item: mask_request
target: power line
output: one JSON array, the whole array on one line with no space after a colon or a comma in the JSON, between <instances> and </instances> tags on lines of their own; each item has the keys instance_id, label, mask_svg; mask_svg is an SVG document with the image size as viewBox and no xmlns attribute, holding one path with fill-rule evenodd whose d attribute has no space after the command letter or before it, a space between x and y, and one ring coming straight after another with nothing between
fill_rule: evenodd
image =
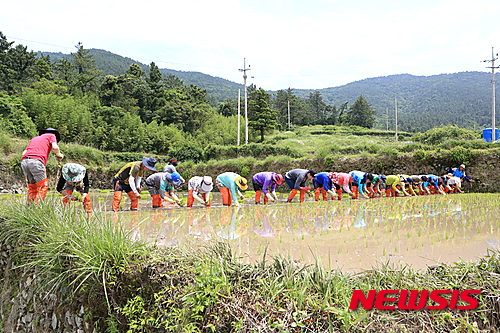
<instances>
[{"instance_id":1,"label":"power line","mask_svg":"<svg viewBox=\"0 0 500 333\"><path fill-rule=\"evenodd\" d=\"M64 48L69 49L74 49L72 48L63 46L52 44L46 43L35 41L19 38L11 36L5 36L7 37L14 40L18 40L25 41L38 44L46 45L56 47Z\"/></svg>"},{"instance_id":2,"label":"power line","mask_svg":"<svg viewBox=\"0 0 500 333\"><path fill-rule=\"evenodd\" d=\"M207 66L201 65L189 64L172 62L164 61L153 61L156 63L172 64L177 65L196 67L206 68L223 69L232 70L232 68L226 67ZM75 49L69 47L58 45L47 43L30 40L15 37L11 36L5 36L8 38L16 41L18 40L33 43L44 45L61 48L68 49ZM140 61L148 62L151 60L147 59L140 58L136 58L133 60ZM124 56L122 57L126 57L128 56ZM43 52L45 51L40 51Z\"/></svg>"}]
</instances>

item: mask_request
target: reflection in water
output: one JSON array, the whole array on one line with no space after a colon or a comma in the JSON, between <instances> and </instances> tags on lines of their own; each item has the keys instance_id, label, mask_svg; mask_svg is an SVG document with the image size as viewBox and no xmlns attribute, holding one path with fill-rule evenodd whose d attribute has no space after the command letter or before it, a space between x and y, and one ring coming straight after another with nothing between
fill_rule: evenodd
<instances>
[{"instance_id":1,"label":"reflection in water","mask_svg":"<svg viewBox=\"0 0 500 333\"><path fill-rule=\"evenodd\" d=\"M241 220L244 216L243 214L237 215L241 208L232 206L222 208L222 212L221 217L219 224L219 229L216 234L222 238L228 240L234 240L247 233L247 222L241 222Z\"/></svg>"}]
</instances>

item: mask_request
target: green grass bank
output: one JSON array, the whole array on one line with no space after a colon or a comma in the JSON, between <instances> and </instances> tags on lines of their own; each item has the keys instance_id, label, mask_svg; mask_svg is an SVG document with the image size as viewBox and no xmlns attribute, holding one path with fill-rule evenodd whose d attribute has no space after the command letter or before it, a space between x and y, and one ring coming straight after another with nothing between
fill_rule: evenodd
<instances>
[{"instance_id":1,"label":"green grass bank","mask_svg":"<svg viewBox=\"0 0 500 333\"><path fill-rule=\"evenodd\" d=\"M161 169L167 162L169 157L176 157L180 162L178 170L186 180L195 175L207 175L215 177L222 172L231 171L238 173L245 177L249 177L258 172L269 171L284 173L294 168L316 169L318 171L329 171L346 172L357 170L380 174L430 174L443 175L450 167L455 167L463 163L467 165L467 175L477 181L466 185L466 190L474 192L497 192L500 181L498 170L500 161L500 143L485 143L476 132L452 126L448 126L417 134L399 133L397 142L392 132L351 127L327 126L310 126L297 128L292 132L276 132L267 136L263 143L252 143L240 146L219 146L209 144L203 147L186 145L170 152L168 156L155 156L158 160L157 166ZM61 148L66 157L64 162L74 162L83 164L88 168L90 180L94 189L111 189L111 178L125 163L140 159L144 155L152 156L148 153L127 153L105 152L89 147L61 142ZM11 138L3 134L0 138L0 147L4 153L0 160L0 186L7 187L14 185L24 187L24 179L20 166L21 153L29 141ZM55 158L51 157L47 165L50 184L54 184L58 166Z\"/></svg>"}]
</instances>

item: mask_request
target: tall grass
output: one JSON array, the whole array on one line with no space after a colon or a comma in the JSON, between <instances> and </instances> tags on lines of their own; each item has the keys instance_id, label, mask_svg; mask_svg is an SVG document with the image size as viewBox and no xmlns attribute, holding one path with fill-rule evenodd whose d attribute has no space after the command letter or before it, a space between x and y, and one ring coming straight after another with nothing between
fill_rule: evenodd
<instances>
[{"instance_id":1,"label":"tall grass","mask_svg":"<svg viewBox=\"0 0 500 333\"><path fill-rule=\"evenodd\" d=\"M88 290L89 286L102 286L105 292L111 283L136 259L146 254L146 244L131 240L125 230L104 215L97 213L92 219L87 219L80 208L73 204L64 209L59 199L53 198L43 201L37 205L27 205L23 202L16 202L0 207L1 228L0 243L12 245L16 250L14 254L15 267L37 272L38 277L43 281L39 284L42 292L59 292L66 296L70 296L84 287Z\"/></svg>"}]
</instances>

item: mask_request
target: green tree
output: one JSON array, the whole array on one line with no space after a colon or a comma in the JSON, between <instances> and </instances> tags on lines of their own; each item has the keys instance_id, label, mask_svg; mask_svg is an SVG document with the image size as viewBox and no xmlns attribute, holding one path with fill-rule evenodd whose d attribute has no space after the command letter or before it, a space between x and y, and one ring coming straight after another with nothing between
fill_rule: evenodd
<instances>
[{"instance_id":1,"label":"green tree","mask_svg":"<svg viewBox=\"0 0 500 333\"><path fill-rule=\"evenodd\" d=\"M219 103L218 109L218 113L226 117L237 115L237 100L227 99L226 101Z\"/></svg>"},{"instance_id":2,"label":"green tree","mask_svg":"<svg viewBox=\"0 0 500 333\"><path fill-rule=\"evenodd\" d=\"M75 83L74 87L76 91L71 91L74 93L78 90L83 95L90 91L95 91L97 88L97 78L101 75L102 71L98 70L92 55L89 50L85 50L81 42L76 45L77 52L72 54L73 59L73 63L76 70Z\"/></svg>"},{"instance_id":3,"label":"green tree","mask_svg":"<svg viewBox=\"0 0 500 333\"><path fill-rule=\"evenodd\" d=\"M249 121L248 126L256 131L260 132L261 142L265 141L264 140L264 135L266 130L274 129L278 127L277 118L277 112L270 108L269 104L270 96L264 89L261 88L257 90L252 91L249 103Z\"/></svg>"},{"instance_id":4,"label":"green tree","mask_svg":"<svg viewBox=\"0 0 500 333\"><path fill-rule=\"evenodd\" d=\"M149 78L148 80L151 85L157 85L159 86L161 83L162 78L162 74L157 65L153 62L151 62L150 67ZM162 88L161 87L157 87L160 88Z\"/></svg>"},{"instance_id":5,"label":"green tree","mask_svg":"<svg viewBox=\"0 0 500 333\"><path fill-rule=\"evenodd\" d=\"M137 99L133 98L134 92L138 79L135 75L124 74L117 77L109 75L104 78L99 89L99 95L102 105L107 106L118 106L129 112L134 112L139 108L137 105Z\"/></svg>"},{"instance_id":6,"label":"green tree","mask_svg":"<svg viewBox=\"0 0 500 333\"><path fill-rule=\"evenodd\" d=\"M176 76L169 73L164 81L166 90L167 89L171 89L180 88L184 86L185 85L183 81L184 80L182 80Z\"/></svg>"},{"instance_id":7,"label":"green tree","mask_svg":"<svg viewBox=\"0 0 500 333\"><path fill-rule=\"evenodd\" d=\"M376 118L375 116L376 112L361 94L356 101L352 106L347 115L347 120L349 125L353 125L367 128L371 128L375 125Z\"/></svg>"},{"instance_id":8,"label":"green tree","mask_svg":"<svg viewBox=\"0 0 500 333\"><path fill-rule=\"evenodd\" d=\"M14 135L27 138L30 138L37 134L35 125L27 113L21 99L17 97L7 95L0 93L0 123L3 129Z\"/></svg>"},{"instance_id":9,"label":"green tree","mask_svg":"<svg viewBox=\"0 0 500 333\"><path fill-rule=\"evenodd\" d=\"M291 88L286 89L288 90L280 90L276 93L276 97L271 101L272 108L277 111L278 115L278 122L283 129L292 130L288 126L288 105L290 105L290 120L291 126L297 126L306 125L310 123L310 115L305 103L305 101L296 96Z\"/></svg>"},{"instance_id":10,"label":"green tree","mask_svg":"<svg viewBox=\"0 0 500 333\"><path fill-rule=\"evenodd\" d=\"M60 85L66 86L69 92L73 91L76 84L76 77L75 73L76 67L72 62L67 59L61 59L53 65L53 72L56 80L62 84Z\"/></svg>"},{"instance_id":11,"label":"green tree","mask_svg":"<svg viewBox=\"0 0 500 333\"><path fill-rule=\"evenodd\" d=\"M177 89L165 90L162 97L165 105L160 109L153 112L153 119L159 123L166 125L172 124L182 130L188 133L193 133L215 112L206 100L206 91L194 85L188 87L184 86Z\"/></svg>"},{"instance_id":12,"label":"green tree","mask_svg":"<svg viewBox=\"0 0 500 333\"><path fill-rule=\"evenodd\" d=\"M34 52L28 52L26 47L20 44L13 47L13 42L8 42L6 36L0 31L0 89L8 92L12 94L33 82L34 78L34 68L37 62L36 56Z\"/></svg>"},{"instance_id":13,"label":"green tree","mask_svg":"<svg viewBox=\"0 0 500 333\"><path fill-rule=\"evenodd\" d=\"M130 65L130 66L126 73L126 74L131 75L139 79L143 78L145 75L145 73L140 66L134 63Z\"/></svg>"},{"instance_id":14,"label":"green tree","mask_svg":"<svg viewBox=\"0 0 500 333\"><path fill-rule=\"evenodd\" d=\"M94 107L92 98L81 98L67 95L61 96L50 94L41 94L31 89L24 92L22 96L23 105L26 107L26 112L33 121L38 129L51 127L57 128L61 135L62 140L66 142L88 143L90 139L90 134L92 130L92 124L91 119L92 115L90 110Z\"/></svg>"}]
</instances>

